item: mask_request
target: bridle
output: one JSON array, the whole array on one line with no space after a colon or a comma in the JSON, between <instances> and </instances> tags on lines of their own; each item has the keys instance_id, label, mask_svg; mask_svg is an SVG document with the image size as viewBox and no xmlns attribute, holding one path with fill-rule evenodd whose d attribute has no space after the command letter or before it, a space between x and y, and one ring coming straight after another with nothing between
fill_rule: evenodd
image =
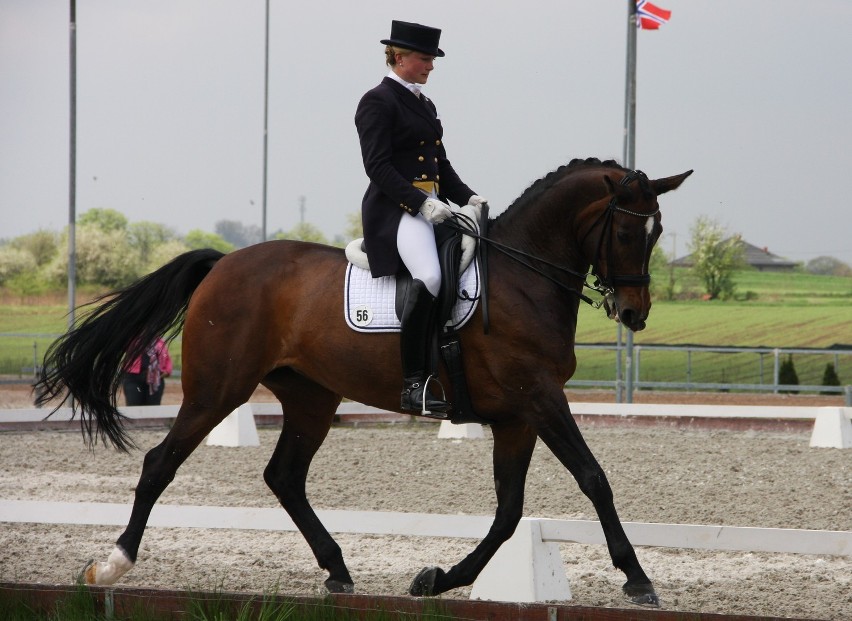
<instances>
[{"instance_id":1,"label":"bridle","mask_svg":"<svg viewBox=\"0 0 852 621\"><path fill-rule=\"evenodd\" d=\"M599 272L600 258L602 254L604 240L611 240L612 223L613 217L616 212L643 218L655 217L660 211L659 207L652 213L642 213L629 210L617 205L617 197L614 193L606 208L587 232L583 239L583 244L590 233L602 222L602 228L597 247L593 264L592 274L596 277L596 282L606 291L611 294L617 286L637 287L648 286L651 279L649 271L636 275L612 275L602 276ZM631 170L620 181L621 186L628 186L633 180L647 180L645 173L639 170ZM613 248L611 241L607 244L606 253L606 263L608 267L613 264ZM647 261L642 269L646 269Z\"/></svg>"},{"instance_id":2,"label":"bridle","mask_svg":"<svg viewBox=\"0 0 852 621\"><path fill-rule=\"evenodd\" d=\"M604 240L610 238L611 234L613 216L616 212L643 218L653 217L659 213L659 208L651 213L640 213L625 209L617 204L617 196L613 195L607 206L584 236L583 242L599 224L603 226L592 265L592 272L581 273L545 259L505 245L488 237L484 227L488 216L481 219L480 234L473 232L475 228L469 218L456 212L451 220L444 221L449 226L480 241L480 247L484 243L545 278L564 290L579 297L582 301L597 309L604 305L607 299L613 295L615 286L647 286L650 282L650 274L646 272L638 275L620 275L603 277L598 270L599 259L602 255ZM582 284L579 290L550 275L531 262L542 264L552 269L580 280ZM619 184L625 186L638 179L648 179L644 172L638 170L628 171ZM583 289L589 289L599 294L601 298L597 303L583 293ZM607 265L612 265L612 244L608 242L606 251ZM587 279L594 275L595 281L590 284ZM488 205L483 205L486 215Z\"/></svg>"}]
</instances>

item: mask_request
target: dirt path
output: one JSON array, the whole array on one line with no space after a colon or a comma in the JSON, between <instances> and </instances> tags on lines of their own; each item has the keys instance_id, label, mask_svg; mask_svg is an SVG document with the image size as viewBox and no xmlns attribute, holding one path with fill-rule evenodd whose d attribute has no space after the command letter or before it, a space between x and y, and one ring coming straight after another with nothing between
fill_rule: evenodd
<instances>
[{"instance_id":1,"label":"dirt path","mask_svg":"<svg viewBox=\"0 0 852 621\"><path fill-rule=\"evenodd\" d=\"M624 521L727 525L852 531L852 450L809 449L807 432L755 432L648 427L586 426L584 434L612 483L619 513ZM386 426L334 427L314 463L307 490L315 508L490 515L494 511L489 432L484 440L438 441L435 423L419 422ZM852 560L848 558L771 554L711 553L659 548L639 548L638 556L657 586L665 609L815 619L852 619ZM324 577L300 534L151 528L145 534L138 564L121 582L128 586L262 591L277 586L283 594L317 594ZM0 498L130 503L141 466L142 451L124 455L109 449L86 450L77 432L9 432L0 434ZM0 528L0 577L15 580L66 584L89 558L105 559L122 528L2 524ZM259 448L199 447L161 498L162 503L274 507L277 503L260 476L277 438L277 429L261 428ZM413 575L423 566L439 564L446 569L472 551L474 540L346 535L338 538L360 593L403 595ZM594 519L589 502L545 447L538 445L530 469L525 512L527 516ZM568 544L560 546L576 605L625 607L619 591L624 576L612 568L605 547ZM164 429L133 432L142 449L160 442ZM611 401L606 394L581 393L576 401ZM0 389L0 408L20 398ZM444 597L467 597L470 589L457 589ZM166 401L181 397L171 385Z\"/></svg>"}]
</instances>

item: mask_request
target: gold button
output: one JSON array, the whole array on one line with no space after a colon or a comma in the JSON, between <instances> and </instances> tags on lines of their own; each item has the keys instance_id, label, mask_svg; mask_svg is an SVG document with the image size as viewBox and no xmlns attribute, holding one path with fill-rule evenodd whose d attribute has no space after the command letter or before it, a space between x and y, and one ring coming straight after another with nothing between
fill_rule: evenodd
<instances>
[{"instance_id":1,"label":"gold button","mask_svg":"<svg viewBox=\"0 0 852 621\"><path fill-rule=\"evenodd\" d=\"M436 175L436 181L439 181L440 180L440 176L438 175Z\"/></svg>"},{"instance_id":2,"label":"gold button","mask_svg":"<svg viewBox=\"0 0 852 621\"><path fill-rule=\"evenodd\" d=\"M425 141L420 141L420 146L421 146L425 145Z\"/></svg>"},{"instance_id":3,"label":"gold button","mask_svg":"<svg viewBox=\"0 0 852 621\"><path fill-rule=\"evenodd\" d=\"M422 174L421 177L421 179L426 180L428 178L427 174Z\"/></svg>"},{"instance_id":4,"label":"gold button","mask_svg":"<svg viewBox=\"0 0 852 621\"><path fill-rule=\"evenodd\" d=\"M440 139L437 139L435 144L438 146L440 146L441 142Z\"/></svg>"},{"instance_id":5,"label":"gold button","mask_svg":"<svg viewBox=\"0 0 852 621\"><path fill-rule=\"evenodd\" d=\"M406 207L404 203L402 203L401 202L400 207L405 209Z\"/></svg>"},{"instance_id":6,"label":"gold button","mask_svg":"<svg viewBox=\"0 0 852 621\"><path fill-rule=\"evenodd\" d=\"M437 164L438 161L438 158L436 157L435 156L434 160Z\"/></svg>"},{"instance_id":7,"label":"gold button","mask_svg":"<svg viewBox=\"0 0 852 621\"><path fill-rule=\"evenodd\" d=\"M418 156L418 161L424 161L424 156L420 155L422 156Z\"/></svg>"}]
</instances>

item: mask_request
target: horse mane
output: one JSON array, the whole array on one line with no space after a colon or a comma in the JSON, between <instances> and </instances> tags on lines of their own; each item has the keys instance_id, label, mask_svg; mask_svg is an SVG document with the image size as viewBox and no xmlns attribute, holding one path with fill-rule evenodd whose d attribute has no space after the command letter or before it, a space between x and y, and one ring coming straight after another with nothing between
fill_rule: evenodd
<instances>
[{"instance_id":1,"label":"horse mane","mask_svg":"<svg viewBox=\"0 0 852 621\"><path fill-rule=\"evenodd\" d=\"M577 158L573 159L568 163L548 173L543 177L534 182L503 212L494 219L495 223L508 213L522 209L530 203L536 201L538 197L566 176L582 170L602 167L622 171L628 170L614 160L601 160L597 158L591 157L586 159Z\"/></svg>"}]
</instances>

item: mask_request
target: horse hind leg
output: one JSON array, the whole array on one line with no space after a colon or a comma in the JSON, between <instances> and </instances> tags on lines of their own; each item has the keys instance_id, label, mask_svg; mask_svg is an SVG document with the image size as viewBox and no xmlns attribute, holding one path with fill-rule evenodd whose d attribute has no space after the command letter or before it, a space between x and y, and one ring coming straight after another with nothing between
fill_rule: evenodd
<instances>
[{"instance_id":1,"label":"horse hind leg","mask_svg":"<svg viewBox=\"0 0 852 621\"><path fill-rule=\"evenodd\" d=\"M306 490L306 480L311 462L327 435L341 397L304 377L291 372L282 370L273 377L269 377L263 382L282 403L284 415L283 429L273 454L264 472L264 480L276 496L308 543L320 567L329 573L324 585L328 591L334 593L354 593L354 584L343 559L342 550L321 522L307 499Z\"/></svg>"},{"instance_id":2,"label":"horse hind leg","mask_svg":"<svg viewBox=\"0 0 852 621\"><path fill-rule=\"evenodd\" d=\"M163 441L145 455L142 471L135 492L135 498L129 522L106 561L90 562L84 569L80 578L88 584L97 585L113 585L135 565L141 540L151 512L157 500L173 479L178 469L209 433L233 408L202 409L188 406L186 401L180 409L173 426Z\"/></svg>"}]
</instances>

